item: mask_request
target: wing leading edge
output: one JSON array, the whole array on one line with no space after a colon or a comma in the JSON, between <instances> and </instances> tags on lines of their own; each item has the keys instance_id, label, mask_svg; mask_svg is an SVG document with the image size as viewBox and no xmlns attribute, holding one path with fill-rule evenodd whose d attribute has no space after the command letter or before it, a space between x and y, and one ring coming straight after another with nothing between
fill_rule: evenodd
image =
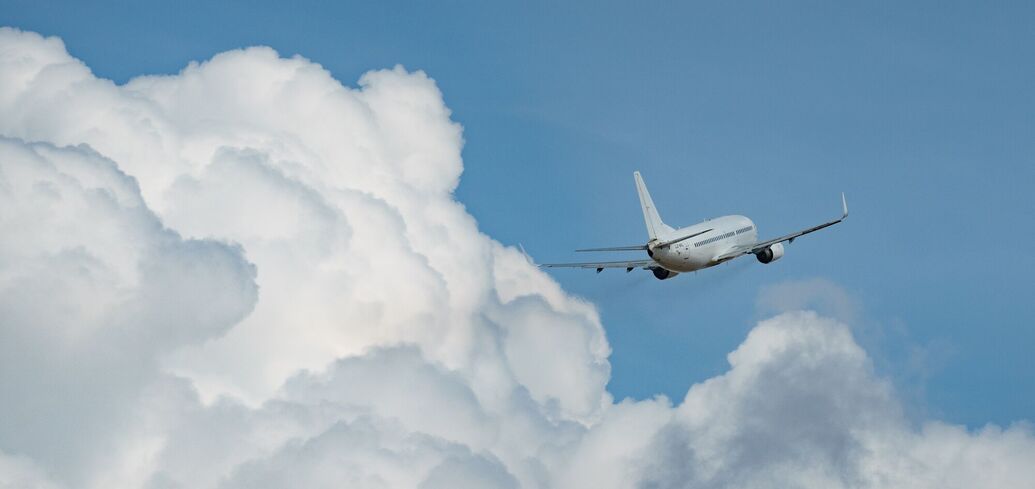
<instances>
[{"instance_id":1,"label":"wing leading edge","mask_svg":"<svg viewBox=\"0 0 1035 489\"><path fill-rule=\"evenodd\" d=\"M812 227L776 238L764 241L760 241L746 246L742 246L714 258L715 262L726 260L749 253L758 253L775 244L787 241L792 241L799 237L825 228L841 222L848 216L848 209L844 193L842 193L842 208L843 212L840 218Z\"/></svg>"}]
</instances>

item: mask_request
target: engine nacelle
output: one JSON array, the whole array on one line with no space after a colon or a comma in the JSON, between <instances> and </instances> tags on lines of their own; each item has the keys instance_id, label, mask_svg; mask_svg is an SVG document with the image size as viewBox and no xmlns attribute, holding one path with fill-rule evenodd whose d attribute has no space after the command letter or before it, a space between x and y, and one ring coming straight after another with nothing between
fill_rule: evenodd
<instances>
[{"instance_id":1,"label":"engine nacelle","mask_svg":"<svg viewBox=\"0 0 1035 489\"><path fill-rule=\"evenodd\" d=\"M673 277L679 274L678 272L674 272L664 268L660 267L653 267L651 269L655 277L660 280L665 280Z\"/></svg>"},{"instance_id":2,"label":"engine nacelle","mask_svg":"<svg viewBox=\"0 0 1035 489\"><path fill-rule=\"evenodd\" d=\"M764 264L767 264L777 260L784 256L784 247L782 243L776 243L755 254L758 261Z\"/></svg>"}]
</instances>

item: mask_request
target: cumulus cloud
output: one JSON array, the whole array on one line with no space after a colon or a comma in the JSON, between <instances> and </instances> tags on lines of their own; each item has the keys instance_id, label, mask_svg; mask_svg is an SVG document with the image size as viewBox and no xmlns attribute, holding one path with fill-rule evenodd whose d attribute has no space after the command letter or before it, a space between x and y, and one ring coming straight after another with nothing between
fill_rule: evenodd
<instances>
[{"instance_id":1,"label":"cumulus cloud","mask_svg":"<svg viewBox=\"0 0 1035 489\"><path fill-rule=\"evenodd\" d=\"M355 88L342 85L317 63L258 47L227 52L168 76L144 76L120 86L95 76L56 39L0 28L0 315L0 487L887 487L1021 487L1034 477L1035 439L1028 424L972 431L934 421L915 424L903 416L893 389L876 374L844 322L785 306L779 291L767 293L765 307L781 314L761 322L730 357L729 372L695 385L679 403L663 398L615 403L607 391L609 346L594 306L567 294L520 253L484 235L452 194L462 171L462 133L428 75L397 68L366 73ZM836 296L833 307L853 302Z\"/></svg>"},{"instance_id":2,"label":"cumulus cloud","mask_svg":"<svg viewBox=\"0 0 1035 489\"><path fill-rule=\"evenodd\" d=\"M791 311L806 310L813 310L848 323L855 323L860 321L861 309L859 302L851 294L835 283L829 280L821 278L812 278L807 280L788 281L762 287L756 302L756 308L761 314L772 315Z\"/></svg>"},{"instance_id":3,"label":"cumulus cloud","mask_svg":"<svg viewBox=\"0 0 1035 489\"><path fill-rule=\"evenodd\" d=\"M85 147L58 148L48 144L0 138L0 221L4 230L0 291L0 395L5 401L0 424L1 451L12 451L77 474L89 470L88 463L102 463L106 455L97 453L99 445L117 449L121 419L158 369L157 356L182 346L223 335L250 310L255 301L254 267L243 258L239 247L208 240L186 240L163 226L141 199L134 180L119 171L115 164Z\"/></svg>"}]
</instances>

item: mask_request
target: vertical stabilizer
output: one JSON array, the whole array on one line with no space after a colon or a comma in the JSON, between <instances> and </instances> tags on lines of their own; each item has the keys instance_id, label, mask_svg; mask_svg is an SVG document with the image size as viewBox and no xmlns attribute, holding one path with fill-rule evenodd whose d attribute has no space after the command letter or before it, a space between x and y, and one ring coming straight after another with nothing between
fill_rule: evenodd
<instances>
[{"instance_id":1,"label":"vertical stabilizer","mask_svg":"<svg viewBox=\"0 0 1035 489\"><path fill-rule=\"evenodd\" d=\"M658 235L672 229L663 223L642 178L639 172L635 171L634 177L638 194L642 209L649 238L651 240L657 239Z\"/></svg>"}]
</instances>

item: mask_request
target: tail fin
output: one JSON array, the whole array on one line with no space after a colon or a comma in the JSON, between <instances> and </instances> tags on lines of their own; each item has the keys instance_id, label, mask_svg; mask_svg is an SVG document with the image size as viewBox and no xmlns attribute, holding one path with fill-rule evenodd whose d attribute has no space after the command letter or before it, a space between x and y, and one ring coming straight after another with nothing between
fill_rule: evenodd
<instances>
[{"instance_id":1,"label":"tail fin","mask_svg":"<svg viewBox=\"0 0 1035 489\"><path fill-rule=\"evenodd\" d=\"M635 182L649 237L652 240L656 239L658 235L672 229L668 226L664 224L659 215L640 173L637 170L634 174Z\"/></svg>"}]
</instances>

